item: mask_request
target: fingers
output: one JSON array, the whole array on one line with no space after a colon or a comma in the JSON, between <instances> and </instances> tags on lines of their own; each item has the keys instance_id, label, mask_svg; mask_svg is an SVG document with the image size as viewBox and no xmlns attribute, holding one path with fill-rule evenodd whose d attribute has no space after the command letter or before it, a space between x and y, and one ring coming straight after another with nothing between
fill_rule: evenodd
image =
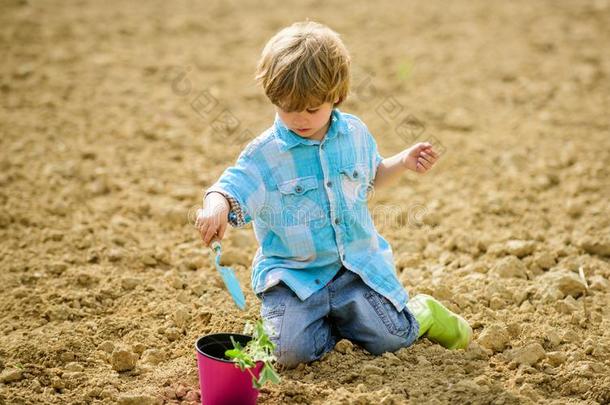
<instances>
[{"instance_id":1,"label":"fingers","mask_svg":"<svg viewBox=\"0 0 610 405\"><path fill-rule=\"evenodd\" d=\"M422 173L428 171L435 163L438 158L437 153L433 150L431 145L427 144L422 144L423 148L422 149L417 157L416 167L416 171Z\"/></svg>"},{"instance_id":2,"label":"fingers","mask_svg":"<svg viewBox=\"0 0 610 405\"><path fill-rule=\"evenodd\" d=\"M214 224L213 224L207 228L204 238L204 245L209 246L211 242L215 237L217 233L218 226Z\"/></svg>"},{"instance_id":3,"label":"fingers","mask_svg":"<svg viewBox=\"0 0 610 405\"><path fill-rule=\"evenodd\" d=\"M198 228L203 244L208 248L212 241L218 233L219 226L215 224L210 221L206 221L203 219L201 219ZM224 234L224 229L223 232Z\"/></svg>"}]
</instances>

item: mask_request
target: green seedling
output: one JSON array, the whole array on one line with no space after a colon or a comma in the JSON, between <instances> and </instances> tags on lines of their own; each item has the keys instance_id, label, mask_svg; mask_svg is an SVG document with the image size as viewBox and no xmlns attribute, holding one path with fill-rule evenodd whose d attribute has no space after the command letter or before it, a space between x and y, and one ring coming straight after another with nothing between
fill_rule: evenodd
<instances>
[{"instance_id":1,"label":"green seedling","mask_svg":"<svg viewBox=\"0 0 610 405\"><path fill-rule=\"evenodd\" d=\"M273 354L276 345L270 340L263 326L262 320L258 320L255 325L247 322L244 333L252 335L252 339L244 347L238 342L231 338L234 348L229 350L225 351L225 356L235 362L236 367L239 367L242 371L247 370L252 377L253 387L259 389L268 381L276 384L280 382L280 378L271 363L277 359ZM258 380L251 370L255 366L258 361L262 361L264 364Z\"/></svg>"}]
</instances>

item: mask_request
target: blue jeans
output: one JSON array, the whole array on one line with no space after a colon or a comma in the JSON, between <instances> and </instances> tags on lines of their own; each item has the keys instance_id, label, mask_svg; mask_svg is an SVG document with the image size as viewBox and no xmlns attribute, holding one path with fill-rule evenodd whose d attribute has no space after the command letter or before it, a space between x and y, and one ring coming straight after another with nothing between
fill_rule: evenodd
<instances>
[{"instance_id":1,"label":"blue jeans","mask_svg":"<svg viewBox=\"0 0 610 405\"><path fill-rule=\"evenodd\" d=\"M406 307L400 312L384 297L365 284L357 274L342 267L337 276L322 289L302 302L289 287L281 283L260 294L262 299L261 314L265 324L270 329L270 339L276 346L275 354L279 363L289 368L318 359L325 353L333 349L338 339L345 338L361 346L369 352L376 355L386 352L392 352L412 344L418 337L419 326L415 318Z\"/></svg>"}]
</instances>

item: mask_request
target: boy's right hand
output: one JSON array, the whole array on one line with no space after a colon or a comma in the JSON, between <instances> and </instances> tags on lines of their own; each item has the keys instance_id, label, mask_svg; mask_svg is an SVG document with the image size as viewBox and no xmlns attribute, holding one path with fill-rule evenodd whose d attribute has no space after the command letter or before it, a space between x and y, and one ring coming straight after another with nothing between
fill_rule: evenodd
<instances>
[{"instance_id":1,"label":"boy's right hand","mask_svg":"<svg viewBox=\"0 0 610 405\"><path fill-rule=\"evenodd\" d=\"M230 207L229 203L225 197L221 194L216 192L211 192L205 199L203 209L197 210L196 226L198 229L203 242L208 248L213 240L222 240L227 226Z\"/></svg>"}]
</instances>

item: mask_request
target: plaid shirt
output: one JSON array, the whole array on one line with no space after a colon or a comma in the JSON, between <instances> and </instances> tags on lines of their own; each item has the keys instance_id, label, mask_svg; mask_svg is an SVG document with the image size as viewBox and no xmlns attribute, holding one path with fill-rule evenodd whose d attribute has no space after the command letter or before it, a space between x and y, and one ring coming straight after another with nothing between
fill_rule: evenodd
<instances>
[{"instance_id":1,"label":"plaid shirt","mask_svg":"<svg viewBox=\"0 0 610 405\"><path fill-rule=\"evenodd\" d=\"M230 201L229 221L233 227L241 227L252 221L259 247L253 260L252 286L257 295L282 281L303 300L325 286L343 265L358 274L367 285L390 300L399 311L403 309L408 299L408 294L397 279L391 246L375 229L367 204L367 196L372 187L377 167L382 160L375 141L365 125L356 117L334 109L331 116L331 125L322 141L310 140L299 136L287 128L276 115L275 124L252 141L241 153L235 165L226 169L216 183L205 193L220 192Z\"/></svg>"}]
</instances>

